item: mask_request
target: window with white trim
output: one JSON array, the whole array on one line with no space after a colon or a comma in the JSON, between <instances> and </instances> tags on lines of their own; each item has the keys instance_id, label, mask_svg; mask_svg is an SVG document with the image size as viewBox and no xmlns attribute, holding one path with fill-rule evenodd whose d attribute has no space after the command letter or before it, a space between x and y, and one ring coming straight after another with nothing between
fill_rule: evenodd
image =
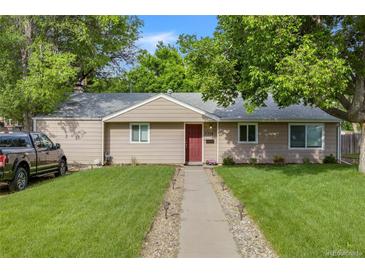
<instances>
[{"instance_id":1,"label":"window with white trim","mask_svg":"<svg viewBox=\"0 0 365 274\"><path fill-rule=\"evenodd\" d=\"M309 149L314 148L323 148L324 142L324 128L323 124L289 124L289 148L307 148Z\"/></svg>"},{"instance_id":2,"label":"window with white trim","mask_svg":"<svg viewBox=\"0 0 365 274\"><path fill-rule=\"evenodd\" d=\"M257 143L258 141L258 135L257 124L255 123L239 123L238 126L238 142L241 143Z\"/></svg>"},{"instance_id":3,"label":"window with white trim","mask_svg":"<svg viewBox=\"0 0 365 274\"><path fill-rule=\"evenodd\" d=\"M150 141L150 127L149 123L134 123L130 124L130 142L133 143L149 143Z\"/></svg>"}]
</instances>

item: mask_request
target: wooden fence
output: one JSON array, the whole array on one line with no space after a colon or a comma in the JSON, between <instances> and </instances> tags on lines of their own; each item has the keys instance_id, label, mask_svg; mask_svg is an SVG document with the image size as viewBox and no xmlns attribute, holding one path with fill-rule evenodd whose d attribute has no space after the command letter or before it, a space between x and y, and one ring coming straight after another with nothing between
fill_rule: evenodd
<instances>
[{"instance_id":1,"label":"wooden fence","mask_svg":"<svg viewBox=\"0 0 365 274\"><path fill-rule=\"evenodd\" d=\"M341 135L341 153L342 155L358 153L360 152L360 133L348 132L342 132Z\"/></svg>"}]
</instances>

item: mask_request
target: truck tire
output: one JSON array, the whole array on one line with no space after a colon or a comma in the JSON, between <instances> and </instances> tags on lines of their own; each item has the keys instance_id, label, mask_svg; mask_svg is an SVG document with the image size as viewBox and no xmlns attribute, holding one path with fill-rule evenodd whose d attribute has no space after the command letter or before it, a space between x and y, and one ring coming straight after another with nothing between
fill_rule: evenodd
<instances>
[{"instance_id":1,"label":"truck tire","mask_svg":"<svg viewBox=\"0 0 365 274\"><path fill-rule=\"evenodd\" d=\"M59 163L59 167L57 172L55 174L56 177L63 176L66 174L67 168L67 164L65 160L63 159L61 159Z\"/></svg>"},{"instance_id":2,"label":"truck tire","mask_svg":"<svg viewBox=\"0 0 365 274\"><path fill-rule=\"evenodd\" d=\"M28 183L29 177L27 170L23 167L18 167L15 173L15 175L12 181L10 182L9 187L10 191L19 191L23 190L27 187Z\"/></svg>"}]
</instances>

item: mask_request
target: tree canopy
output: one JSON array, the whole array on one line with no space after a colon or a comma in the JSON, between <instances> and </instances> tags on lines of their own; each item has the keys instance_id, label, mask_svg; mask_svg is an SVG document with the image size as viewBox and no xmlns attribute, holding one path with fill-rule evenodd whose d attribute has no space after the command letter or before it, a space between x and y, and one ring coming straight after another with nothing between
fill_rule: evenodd
<instances>
[{"instance_id":1,"label":"tree canopy","mask_svg":"<svg viewBox=\"0 0 365 274\"><path fill-rule=\"evenodd\" d=\"M197 39L191 36L184 36L182 46L186 41L186 46L182 51L186 53L186 60L193 67L194 73L200 77L204 83L201 88L205 99L212 99L223 105L228 105L238 96L242 96L250 110L263 105L268 96L272 95L279 106L283 107L299 103L316 106L330 114L347 121L364 124L365 120L365 16L218 16L218 26L213 38ZM365 140L361 146L360 169L365 172Z\"/></svg>"},{"instance_id":2,"label":"tree canopy","mask_svg":"<svg viewBox=\"0 0 365 274\"><path fill-rule=\"evenodd\" d=\"M190 73L189 68L185 63L184 59L176 47L169 45L164 45L161 41L157 46L157 47L153 55L144 49L137 58L137 65L125 74L133 92L165 92L172 89L175 92L181 92L194 91L195 87L195 82L189 74Z\"/></svg>"},{"instance_id":3,"label":"tree canopy","mask_svg":"<svg viewBox=\"0 0 365 274\"><path fill-rule=\"evenodd\" d=\"M39 113L47 113L53 110L75 86L87 87L96 78L112 74L123 66L119 64L132 62L135 55L135 48L134 43L138 37L138 29L141 24L139 18L126 16L0 16L0 65L2 69L0 73L0 115L15 119L19 121L23 121L26 128L30 128L30 120L33 115Z\"/></svg>"}]
</instances>

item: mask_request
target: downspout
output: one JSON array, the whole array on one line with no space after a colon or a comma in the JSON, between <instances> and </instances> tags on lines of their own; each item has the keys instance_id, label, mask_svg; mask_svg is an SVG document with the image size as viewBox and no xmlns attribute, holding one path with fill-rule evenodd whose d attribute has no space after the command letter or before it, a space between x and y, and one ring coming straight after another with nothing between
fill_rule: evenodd
<instances>
[{"instance_id":1,"label":"downspout","mask_svg":"<svg viewBox=\"0 0 365 274\"><path fill-rule=\"evenodd\" d=\"M216 136L217 142L216 148L217 150L217 154L216 152L217 156L217 164L219 164L219 121L217 121L217 138Z\"/></svg>"},{"instance_id":2,"label":"downspout","mask_svg":"<svg viewBox=\"0 0 365 274\"><path fill-rule=\"evenodd\" d=\"M101 163L103 166L105 161L104 157L105 159L104 154L104 122L105 121L101 120L101 135L102 133L101 140Z\"/></svg>"},{"instance_id":3,"label":"downspout","mask_svg":"<svg viewBox=\"0 0 365 274\"><path fill-rule=\"evenodd\" d=\"M341 126L339 123L337 126L337 143L338 141L337 146L337 158L339 163L341 163L342 159L341 158L341 148L342 150L341 145Z\"/></svg>"}]
</instances>

